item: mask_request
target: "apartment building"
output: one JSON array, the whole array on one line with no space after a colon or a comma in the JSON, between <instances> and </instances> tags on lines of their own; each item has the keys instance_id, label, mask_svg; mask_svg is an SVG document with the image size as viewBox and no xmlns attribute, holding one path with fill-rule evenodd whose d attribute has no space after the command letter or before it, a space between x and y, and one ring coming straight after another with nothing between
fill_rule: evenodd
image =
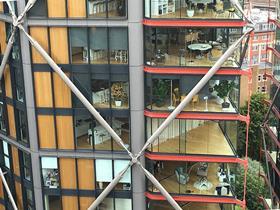
<instances>
[{"instance_id":1,"label":"apartment building","mask_svg":"<svg viewBox=\"0 0 280 210\"><path fill-rule=\"evenodd\" d=\"M240 38L246 23L241 12L231 4L229 0L219 1L151 0L80 0L38 0L28 13L23 24L26 31L40 44L121 138L126 148L134 154L138 153L151 135L233 43ZM13 196L19 209L70 210L83 210L88 208L118 174L129 162L130 158L126 151L115 142L106 130L90 113L46 61L30 43L22 31L16 31L16 37L1 85L0 101L0 113L1 165ZM245 74L249 77L250 71L240 69L248 47L249 38L246 37L244 44L240 45L202 89L192 98L191 102L149 147L140 161L146 168L172 196L184 210L195 209L228 210L234 209L235 205L245 206L244 198L238 198L235 193L235 179L236 167L246 167L246 154L238 153L238 122L249 123L248 117L239 115L240 94L240 76ZM139 168L132 166L125 174L120 181L98 207L99 210L144 210L173 209L156 187L146 179ZM12 30L12 19L5 3L0 3L0 38L1 54L3 55ZM0 209L13 209L6 192L1 184ZM18 1L12 5L17 14L21 14L25 6L25 1Z\"/></svg>"},{"instance_id":2,"label":"apartment building","mask_svg":"<svg viewBox=\"0 0 280 210\"><path fill-rule=\"evenodd\" d=\"M273 36L274 38L274 42L272 46L268 46L268 53L272 53L272 58L271 62L272 70L271 72L264 72L267 79L266 83L271 86L270 97L267 103L270 108L265 119L264 126L263 130L266 135L261 150L261 154L263 162L263 165L265 165L265 174L261 174L261 176L265 181L268 187L270 193L269 197L264 196L260 197L263 204L266 209L270 209L271 208L276 209L280 207L280 167L280 157L279 153L280 145L280 123L280 116L279 112L280 108L280 96L279 89L280 85L279 81L280 81L279 61L280 57L279 50L279 39L280 29L279 14L279 10L275 10L277 11L276 17L273 19L269 19L269 23L275 25L276 29ZM276 3L279 4L278 0Z\"/></svg>"}]
</instances>

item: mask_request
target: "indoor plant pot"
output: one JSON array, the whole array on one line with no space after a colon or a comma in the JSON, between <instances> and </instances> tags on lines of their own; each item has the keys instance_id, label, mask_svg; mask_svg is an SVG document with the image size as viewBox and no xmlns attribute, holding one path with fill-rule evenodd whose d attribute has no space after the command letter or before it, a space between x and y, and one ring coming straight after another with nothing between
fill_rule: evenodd
<instances>
[{"instance_id":1,"label":"indoor plant pot","mask_svg":"<svg viewBox=\"0 0 280 210\"><path fill-rule=\"evenodd\" d=\"M193 17L194 15L194 10L192 6L192 3L190 3L188 4L187 13L188 18L189 17Z\"/></svg>"},{"instance_id":2,"label":"indoor plant pot","mask_svg":"<svg viewBox=\"0 0 280 210\"><path fill-rule=\"evenodd\" d=\"M230 107L230 103L228 102L229 100L228 101L228 96L231 91L234 87L235 86L234 81L223 80L218 83L220 84L216 84L214 87L214 89L217 93L218 97L220 97L222 100L223 98L222 108L228 108Z\"/></svg>"},{"instance_id":3,"label":"indoor plant pot","mask_svg":"<svg viewBox=\"0 0 280 210\"><path fill-rule=\"evenodd\" d=\"M126 101L127 97L127 93L125 91L124 84L121 82L116 82L112 84L111 89L111 93L114 100L115 104L116 107L120 107L122 106L122 102Z\"/></svg>"},{"instance_id":4,"label":"indoor plant pot","mask_svg":"<svg viewBox=\"0 0 280 210\"><path fill-rule=\"evenodd\" d=\"M157 107L161 107L165 105L167 94L168 96L169 85L165 80L159 79L158 80L154 82L153 87L153 102Z\"/></svg>"}]
</instances>

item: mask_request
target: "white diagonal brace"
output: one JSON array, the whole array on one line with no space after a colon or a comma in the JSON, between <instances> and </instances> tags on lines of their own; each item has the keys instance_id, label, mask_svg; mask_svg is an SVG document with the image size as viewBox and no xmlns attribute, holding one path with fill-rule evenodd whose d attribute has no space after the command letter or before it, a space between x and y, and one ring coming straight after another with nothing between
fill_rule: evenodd
<instances>
[{"instance_id":1,"label":"white diagonal brace","mask_svg":"<svg viewBox=\"0 0 280 210\"><path fill-rule=\"evenodd\" d=\"M230 1L234 7L238 9L242 14L243 16L249 23L254 25L254 22L250 19L252 18L247 17L247 16L244 11L238 0L230 0Z\"/></svg>"},{"instance_id":2,"label":"white diagonal brace","mask_svg":"<svg viewBox=\"0 0 280 210\"><path fill-rule=\"evenodd\" d=\"M123 177L126 172L129 168L133 164L131 160L126 167L116 176L115 177L111 182L102 192L90 206L88 209L89 210L93 210L97 208L107 196L114 188L119 182Z\"/></svg>"},{"instance_id":3,"label":"white diagonal brace","mask_svg":"<svg viewBox=\"0 0 280 210\"><path fill-rule=\"evenodd\" d=\"M143 153L148 147L151 144L155 141L164 130L164 129L168 127L171 122L175 119L177 115L181 113L189 102L192 100L193 96L197 94L207 83L212 77L221 67L224 62L232 55L242 41L253 29L249 29L235 42L231 45L228 49L219 59L213 66L197 84L189 93L184 99L175 109L164 121L160 126L151 136L146 142L144 146L140 152L138 153L137 158L141 156Z\"/></svg>"},{"instance_id":4,"label":"white diagonal brace","mask_svg":"<svg viewBox=\"0 0 280 210\"><path fill-rule=\"evenodd\" d=\"M173 198L154 176L139 163L141 162L137 162L140 164L138 164L142 169L146 176L155 186L167 200L173 207L176 210L182 210L182 209L178 204Z\"/></svg>"},{"instance_id":5,"label":"white diagonal brace","mask_svg":"<svg viewBox=\"0 0 280 210\"><path fill-rule=\"evenodd\" d=\"M37 41L30 36L25 30L22 25L19 24L18 26L25 34L34 48L38 49L37 50L47 62L51 67L60 77L66 84L77 97L81 102L95 118L106 130L119 145L125 150L126 150L130 157L133 158L133 156L126 146L125 146L123 141L122 140L118 135L106 121L86 98L61 69L53 60L43 48L39 45Z\"/></svg>"},{"instance_id":6,"label":"white diagonal brace","mask_svg":"<svg viewBox=\"0 0 280 210\"><path fill-rule=\"evenodd\" d=\"M0 175L5 188L8 195L8 197L14 209L14 210L18 210L18 209L14 200L12 194L6 181L5 177L1 168L0 166Z\"/></svg>"}]
</instances>

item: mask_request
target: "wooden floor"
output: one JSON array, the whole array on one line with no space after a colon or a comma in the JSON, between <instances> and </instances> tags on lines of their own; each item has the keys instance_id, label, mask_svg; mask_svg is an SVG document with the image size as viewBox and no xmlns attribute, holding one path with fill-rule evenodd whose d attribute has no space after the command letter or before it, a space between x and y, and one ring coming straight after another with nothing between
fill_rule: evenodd
<instances>
[{"instance_id":1,"label":"wooden floor","mask_svg":"<svg viewBox=\"0 0 280 210\"><path fill-rule=\"evenodd\" d=\"M217 175L218 168L219 164L217 163L209 163L208 173L207 177L208 181L212 183L213 187L210 189L206 191L201 191L194 187L194 183L199 180L200 176L197 176L197 169L199 165L198 163L193 163L195 164L193 167L189 166L187 170L189 175L189 171L190 173L190 178L189 182L185 185L181 184L178 183L175 173L175 168L178 166L183 166L178 164L177 166L175 162L165 162L163 163L164 167L160 172L155 174L156 178L159 180L162 185L169 193L186 194L207 195L215 195L215 189L217 185L218 187L219 181ZM155 192L159 191L155 188L150 187L149 190L153 190ZM224 195L227 196L232 196L231 192L229 195Z\"/></svg>"},{"instance_id":2,"label":"wooden floor","mask_svg":"<svg viewBox=\"0 0 280 210\"><path fill-rule=\"evenodd\" d=\"M186 138L179 140L179 136L171 139L168 139L164 142L163 142L158 145L158 143L154 143L152 149L153 152L173 153L188 154L194 154L217 155L223 155L234 156L234 153L231 148L221 129L217 122L209 121L198 127L187 132ZM151 148L148 149L151 150Z\"/></svg>"},{"instance_id":3,"label":"wooden floor","mask_svg":"<svg viewBox=\"0 0 280 210\"><path fill-rule=\"evenodd\" d=\"M78 138L77 141L77 148L80 149L92 149L92 147L88 141L88 136L86 135L83 136ZM97 150L112 150L111 140L107 140L100 144L94 145L94 148ZM129 138L129 132L122 130L122 135L120 136L124 143L130 145ZM113 139L113 150L119 150L117 151L125 150L119 146Z\"/></svg>"},{"instance_id":4,"label":"wooden floor","mask_svg":"<svg viewBox=\"0 0 280 210\"><path fill-rule=\"evenodd\" d=\"M184 205L180 203L180 207L181 206L183 210L221 210L219 204L203 203L187 203ZM156 201L158 202L154 202L153 206L148 209L150 210L173 210L173 209L168 202L162 202Z\"/></svg>"},{"instance_id":5,"label":"wooden floor","mask_svg":"<svg viewBox=\"0 0 280 210\"><path fill-rule=\"evenodd\" d=\"M121 106L116 106L114 101L113 103L112 101L111 106L111 108L116 109L128 109L129 107L128 103L126 102L127 103L123 103L123 101ZM92 105L96 108L102 108L100 109L104 108L108 108L110 107L110 103L96 103Z\"/></svg>"},{"instance_id":6,"label":"wooden floor","mask_svg":"<svg viewBox=\"0 0 280 210\"><path fill-rule=\"evenodd\" d=\"M240 19L237 15L233 14L231 14L227 11L222 12L224 13L219 14L210 9L201 11L197 10L196 9L193 17L188 17L186 12L186 8L184 7L180 9L176 9L176 11L175 12L163 15L152 15L152 18L178 18L201 19Z\"/></svg>"},{"instance_id":7,"label":"wooden floor","mask_svg":"<svg viewBox=\"0 0 280 210\"><path fill-rule=\"evenodd\" d=\"M222 105L217 103L215 99L210 99L212 100L208 100L207 104L207 111L206 108L206 102L203 100L201 100L197 103L193 103L195 104L190 103L185 107L183 111L188 111L207 112L225 112L236 113L236 108L235 110L231 103L230 106L231 107L224 109L223 110ZM154 104L152 106L150 105L147 106L148 109L158 111L167 111L170 104L166 104L163 106L159 107Z\"/></svg>"},{"instance_id":8,"label":"wooden floor","mask_svg":"<svg viewBox=\"0 0 280 210\"><path fill-rule=\"evenodd\" d=\"M75 54L77 55L72 56L72 63L77 64L88 64L88 61L87 60L83 60L83 57L81 53L79 54ZM92 61L91 59L90 63L93 64L108 64L108 58L106 57L98 59ZM127 62L123 62L117 61L114 59L110 59L110 64L127 64Z\"/></svg>"}]
</instances>

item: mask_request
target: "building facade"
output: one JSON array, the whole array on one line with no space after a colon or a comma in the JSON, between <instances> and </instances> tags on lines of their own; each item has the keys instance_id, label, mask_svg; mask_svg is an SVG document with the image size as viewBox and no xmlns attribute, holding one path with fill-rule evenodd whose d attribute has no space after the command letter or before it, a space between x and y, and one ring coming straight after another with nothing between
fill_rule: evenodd
<instances>
[{"instance_id":1,"label":"building facade","mask_svg":"<svg viewBox=\"0 0 280 210\"><path fill-rule=\"evenodd\" d=\"M274 42L272 46L268 46L267 53L272 54L272 58L270 63L272 71L264 73L267 78L266 84L271 86L270 96L268 102L267 102L270 108L267 114L266 120L263 126L263 130L266 136L263 143L261 150L261 156L263 161L263 165L265 165L265 172L260 175L265 181L268 187L270 194L271 195L267 197L263 195L260 198L265 208L271 208L276 209L280 207L280 157L279 153L280 145L280 133L279 135L280 127L280 96L279 89L280 85L279 81L280 81L279 61L280 57L279 42L280 27L279 16L279 9L276 9L277 13L275 18L271 18L268 22L275 25L276 29L273 34ZM276 1L276 8L279 8L279 1Z\"/></svg>"},{"instance_id":2,"label":"building facade","mask_svg":"<svg viewBox=\"0 0 280 210\"><path fill-rule=\"evenodd\" d=\"M241 37L245 24L242 15L228 0L203 3L181 0L83 0L38 0L28 13L24 23L25 30L36 40L61 68L122 139L127 149L136 154L141 150L145 142L170 113L235 41ZM70 210L85 210L93 202L130 160L125 150L118 145L51 68L22 32L17 31L15 41L1 85L0 100L0 139L1 167L6 173L6 178L19 209ZM146 151L140 162L153 174L184 210L191 209L231 210L237 205L245 206L243 198L235 195L235 175L237 167L246 167L246 161L237 149L241 146L238 140L238 122L249 123L248 116L239 115L240 94L240 75L250 76L250 71L241 69L250 38L246 38L243 44L232 54L218 71L160 136ZM152 183L148 182L139 168L131 167L117 185L98 208L102 210L143 210L172 209ZM0 54L3 55L11 32L12 20L6 4L0 3ZM13 209L2 184L0 202L0 209ZM17 1L13 6L18 15L24 10L25 1Z\"/></svg>"}]
</instances>

